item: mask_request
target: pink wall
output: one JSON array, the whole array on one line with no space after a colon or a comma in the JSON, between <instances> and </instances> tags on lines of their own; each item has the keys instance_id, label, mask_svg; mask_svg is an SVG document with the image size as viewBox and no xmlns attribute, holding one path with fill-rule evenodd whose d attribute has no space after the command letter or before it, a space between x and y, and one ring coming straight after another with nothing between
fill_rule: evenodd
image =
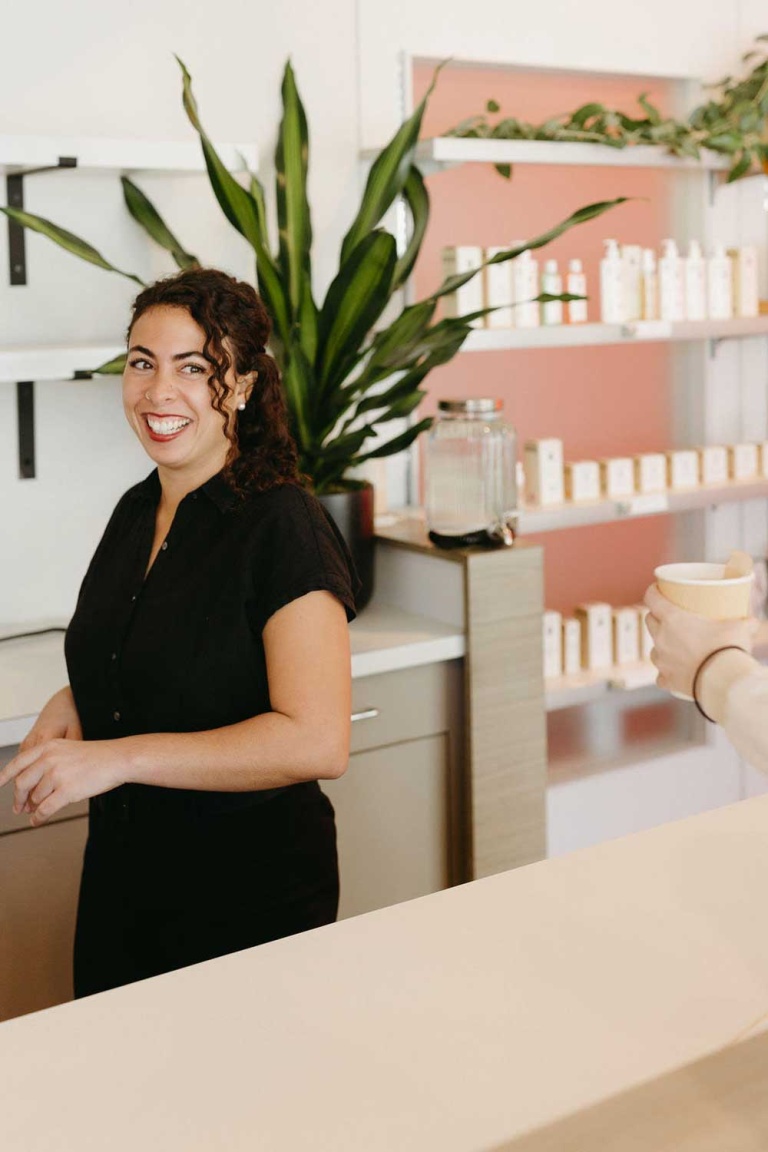
<instances>
[{"instance_id":1,"label":"pink wall","mask_svg":"<svg viewBox=\"0 0 768 1152\"><path fill-rule=\"evenodd\" d=\"M438 399L485 395L504 397L506 416L517 429L520 440L557 435L564 440L566 459L592 458L671 448L669 361L664 345L644 346L462 354L430 375L424 413L433 413ZM561 267L574 256L583 259L588 282L590 320L599 320L598 266L606 236L657 248L669 229L670 180L662 171L540 166L519 166L508 183L491 166L467 165L429 177L432 217L414 279L419 297L434 289L440 281L440 251L445 244L498 245L538 234L586 204L625 195L638 199L570 232L540 252L540 258L557 257ZM637 601L652 578L653 567L667 558L670 525L664 517L550 534L538 538L545 545L547 606L566 612L585 599L605 599L617 605ZM491 96L501 104L501 114L536 121L595 99L634 114L636 97L643 87L639 81L448 67L443 70L428 107L423 136L433 136L482 110ZM414 100L420 100L432 75L432 66L417 65L414 70ZM644 88L662 108L668 93L662 83Z\"/></svg>"}]
</instances>

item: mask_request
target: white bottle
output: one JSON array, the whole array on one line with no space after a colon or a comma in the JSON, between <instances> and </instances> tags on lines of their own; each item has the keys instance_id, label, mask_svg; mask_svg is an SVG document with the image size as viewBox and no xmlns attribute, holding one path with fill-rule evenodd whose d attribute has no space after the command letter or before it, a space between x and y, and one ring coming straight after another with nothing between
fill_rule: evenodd
<instances>
[{"instance_id":1,"label":"white bottle","mask_svg":"<svg viewBox=\"0 0 768 1152\"><path fill-rule=\"evenodd\" d=\"M688 255L685 264L685 297L686 319L690 321L704 321L707 317L707 293L706 289L707 277L706 261L703 256L701 246L697 240L691 240Z\"/></svg>"},{"instance_id":2,"label":"white bottle","mask_svg":"<svg viewBox=\"0 0 768 1152\"><path fill-rule=\"evenodd\" d=\"M561 295L563 291L562 277L559 272L557 261L549 258L544 265L541 286L541 292L553 295ZM563 323L563 305L562 301L543 302L541 310L541 316L542 324L549 326L554 325L559 325Z\"/></svg>"},{"instance_id":3,"label":"white bottle","mask_svg":"<svg viewBox=\"0 0 768 1152\"><path fill-rule=\"evenodd\" d=\"M665 239L662 243L662 256L659 262L659 311L661 319L676 322L685 320L685 275L684 264L679 255L676 243L673 239Z\"/></svg>"},{"instance_id":4,"label":"white bottle","mask_svg":"<svg viewBox=\"0 0 768 1152\"><path fill-rule=\"evenodd\" d=\"M624 295L625 309L624 320L633 321L641 319L642 313L642 248L638 245L621 245L621 253L624 275Z\"/></svg>"},{"instance_id":5,"label":"white bottle","mask_svg":"<svg viewBox=\"0 0 768 1152\"><path fill-rule=\"evenodd\" d=\"M733 315L733 267L732 262L723 245L717 245L708 261L707 276L707 286L708 314L710 319L730 319Z\"/></svg>"},{"instance_id":6,"label":"white bottle","mask_svg":"<svg viewBox=\"0 0 768 1152\"><path fill-rule=\"evenodd\" d=\"M603 323L610 324L621 324L625 319L624 296L624 282L623 265L617 241L613 239L609 239L604 242L606 250L600 266L601 318Z\"/></svg>"},{"instance_id":7,"label":"white bottle","mask_svg":"<svg viewBox=\"0 0 768 1152\"><path fill-rule=\"evenodd\" d=\"M657 320L659 315L658 304L658 276L654 249L647 248L643 249L642 260L642 319L646 321Z\"/></svg>"},{"instance_id":8,"label":"white bottle","mask_svg":"<svg viewBox=\"0 0 768 1152\"><path fill-rule=\"evenodd\" d=\"M538 327L540 322L540 308L537 298L539 294L538 261L533 258L530 251L526 250L512 262L513 278L513 299L515 303L514 316L515 326L521 328Z\"/></svg>"},{"instance_id":9,"label":"white bottle","mask_svg":"<svg viewBox=\"0 0 768 1152\"><path fill-rule=\"evenodd\" d=\"M567 294L587 297L587 286L586 275L584 274L581 259L572 259L569 264L566 284ZM568 302L567 307L567 314L568 322L572 324L586 323L588 319L588 310L587 299Z\"/></svg>"}]
</instances>

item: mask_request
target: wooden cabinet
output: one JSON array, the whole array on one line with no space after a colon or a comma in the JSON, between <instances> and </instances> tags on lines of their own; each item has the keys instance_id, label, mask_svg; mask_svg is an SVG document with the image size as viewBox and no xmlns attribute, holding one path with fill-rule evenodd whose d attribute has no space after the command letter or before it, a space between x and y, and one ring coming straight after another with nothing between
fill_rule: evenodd
<instances>
[{"instance_id":1,"label":"wooden cabinet","mask_svg":"<svg viewBox=\"0 0 768 1152\"><path fill-rule=\"evenodd\" d=\"M438 891L460 878L462 787L458 776L461 711L460 700L461 662L449 661L363 678L353 683L352 754L347 772L338 780L322 783L336 811L341 882L340 919Z\"/></svg>"}]
</instances>

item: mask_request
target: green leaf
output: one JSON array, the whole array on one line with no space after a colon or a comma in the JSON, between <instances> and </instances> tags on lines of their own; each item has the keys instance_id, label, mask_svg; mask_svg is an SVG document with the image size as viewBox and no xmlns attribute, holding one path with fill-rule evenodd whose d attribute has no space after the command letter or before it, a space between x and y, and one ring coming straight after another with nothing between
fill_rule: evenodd
<instances>
[{"instance_id":1,"label":"green leaf","mask_svg":"<svg viewBox=\"0 0 768 1152\"><path fill-rule=\"evenodd\" d=\"M90 370L90 375L123 375L127 361L127 353L124 353L104 363L98 367Z\"/></svg>"},{"instance_id":2,"label":"green leaf","mask_svg":"<svg viewBox=\"0 0 768 1152\"><path fill-rule=\"evenodd\" d=\"M381 314L390 298L397 257L394 237L383 230L375 230L362 241L344 263L329 288L319 316L318 380L323 393L328 394L343 380L360 357L362 342Z\"/></svg>"},{"instance_id":3,"label":"green leaf","mask_svg":"<svg viewBox=\"0 0 768 1152\"><path fill-rule=\"evenodd\" d=\"M414 112L401 126L387 146L380 152L370 171L358 213L342 244L340 263L344 264L358 245L376 226L402 190L409 175L427 103L444 63L436 68L430 85L424 97Z\"/></svg>"},{"instance_id":4,"label":"green leaf","mask_svg":"<svg viewBox=\"0 0 768 1152\"><path fill-rule=\"evenodd\" d=\"M396 265L392 288L393 291L403 285L410 275L419 255L429 220L430 204L428 191L420 171L412 165L403 189L403 196L411 214L412 222L411 235L405 252Z\"/></svg>"},{"instance_id":5,"label":"green leaf","mask_svg":"<svg viewBox=\"0 0 768 1152\"><path fill-rule=\"evenodd\" d=\"M307 282L311 283L311 262L312 226L307 191L307 180L309 157L309 146L307 122L304 108L297 89L294 72L289 61L285 68L282 85L283 116L280 125L275 156L276 182L276 196L279 236L279 262L284 282L288 285L288 293L293 314L296 318L312 292L307 293Z\"/></svg>"},{"instance_id":6,"label":"green leaf","mask_svg":"<svg viewBox=\"0 0 768 1152\"><path fill-rule=\"evenodd\" d=\"M317 384L314 365L310 361L300 343L294 339L285 348L282 376L282 384L291 419L292 431L300 450L306 452L314 447L315 441L310 419L310 413L317 396Z\"/></svg>"},{"instance_id":7,"label":"green leaf","mask_svg":"<svg viewBox=\"0 0 768 1152\"><path fill-rule=\"evenodd\" d=\"M153 240L170 253L179 268L186 269L200 266L196 257L185 250L179 241L167 226L162 218L145 194L127 177L123 176L121 179L125 203L131 215Z\"/></svg>"},{"instance_id":8,"label":"green leaf","mask_svg":"<svg viewBox=\"0 0 768 1152\"><path fill-rule=\"evenodd\" d=\"M490 98L487 102L486 107L487 112L494 113L498 113L501 108L500 104L494 99Z\"/></svg>"},{"instance_id":9,"label":"green leaf","mask_svg":"<svg viewBox=\"0 0 768 1152\"><path fill-rule=\"evenodd\" d=\"M512 165L508 163L495 164L496 171L504 178L508 180L511 178L512 172Z\"/></svg>"},{"instance_id":10,"label":"green leaf","mask_svg":"<svg viewBox=\"0 0 768 1152\"><path fill-rule=\"evenodd\" d=\"M406 307L388 327L375 335L371 345L371 366L390 368L394 365L400 363L403 355L428 329L436 309L436 301L428 299Z\"/></svg>"},{"instance_id":11,"label":"green leaf","mask_svg":"<svg viewBox=\"0 0 768 1152\"><path fill-rule=\"evenodd\" d=\"M744 177L750 170L752 166L752 153L748 150L743 150L739 157L729 172L727 178L727 183L732 183Z\"/></svg>"},{"instance_id":12,"label":"green leaf","mask_svg":"<svg viewBox=\"0 0 768 1152\"><path fill-rule=\"evenodd\" d=\"M119 269L107 261L98 251L85 241L48 220L14 208L0 206L0 209L9 219L23 227L47 237L60 247L81 259L105 270L116 273L144 287L144 282L137 276Z\"/></svg>"},{"instance_id":13,"label":"green leaf","mask_svg":"<svg viewBox=\"0 0 768 1152\"><path fill-rule=\"evenodd\" d=\"M434 422L433 418L429 417L420 421L396 437L363 456L358 457L355 461L350 463L358 464L370 459L379 458L399 453L409 447L422 432L430 428Z\"/></svg>"},{"instance_id":14,"label":"green leaf","mask_svg":"<svg viewBox=\"0 0 768 1152\"><path fill-rule=\"evenodd\" d=\"M182 60L177 56L183 79L183 104L188 117L200 138L209 179L215 195L226 217L235 228L252 246L256 254L259 289L274 322L281 342L285 345L289 340L291 324L287 295L275 261L268 248L268 237L263 229L264 217L262 207L234 178L220 159L202 126L191 84L191 77Z\"/></svg>"}]
</instances>

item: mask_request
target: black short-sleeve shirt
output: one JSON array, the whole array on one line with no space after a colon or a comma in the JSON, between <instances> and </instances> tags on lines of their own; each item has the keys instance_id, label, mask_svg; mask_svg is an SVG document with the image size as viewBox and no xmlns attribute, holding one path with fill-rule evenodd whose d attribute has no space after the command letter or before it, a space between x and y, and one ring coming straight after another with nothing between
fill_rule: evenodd
<instances>
[{"instance_id":1,"label":"black short-sleeve shirt","mask_svg":"<svg viewBox=\"0 0 768 1152\"><path fill-rule=\"evenodd\" d=\"M121 497L87 571L64 643L68 672L85 739L95 740L147 733L204 731L233 724L271 710L262 630L274 611L313 590L329 590L344 606L349 620L355 617L354 599L359 583L345 542L318 499L292 483L240 498L219 474L182 499L165 540L145 580L154 534L160 486L157 470ZM204 792L126 784L96 801L99 811L129 813L131 817L224 811L264 801L282 788L245 793Z\"/></svg>"}]
</instances>

